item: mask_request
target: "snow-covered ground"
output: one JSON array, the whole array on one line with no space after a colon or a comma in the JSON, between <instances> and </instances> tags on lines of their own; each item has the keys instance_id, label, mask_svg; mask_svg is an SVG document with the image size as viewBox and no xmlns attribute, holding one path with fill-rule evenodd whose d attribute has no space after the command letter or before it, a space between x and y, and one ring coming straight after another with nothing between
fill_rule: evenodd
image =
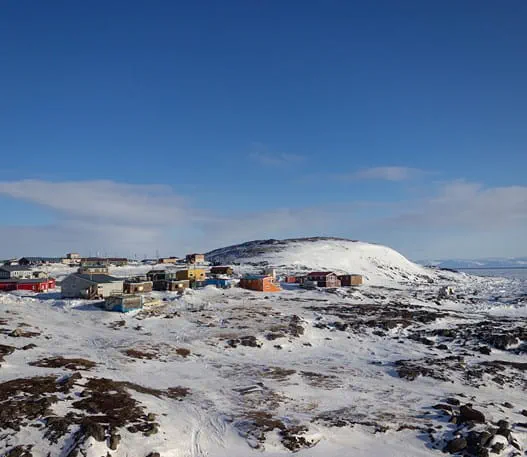
<instances>
[{"instance_id":1,"label":"snow-covered ground","mask_svg":"<svg viewBox=\"0 0 527 457\"><path fill-rule=\"evenodd\" d=\"M155 292L162 305L127 315L102 311L89 301L61 299L58 291L41 294L22 292L0 294L1 345L0 350L0 455L7 455L12 449L27 450L32 456L136 456L159 455L163 457L198 456L281 456L295 451L300 456L411 456L442 455L442 449L458 435L474 456L504 446L495 455L511 456L527 448L526 354L527 282L502 278L483 278L419 268L388 248L374 250L360 245L362 264L335 258L339 250L324 258L324 253L298 252L299 263L315 270L313 255L320 258L320 269L338 269L366 274L370 280L359 289L303 290L288 284L281 293L267 294L238 289L220 290L209 287L181 294ZM295 269L299 265L289 258L271 263L285 271ZM111 273L123 276L151 267L134 266L115 269ZM438 301L438 290L447 285L454 288L454 295ZM474 409L484 414L483 422L468 421L467 416ZM490 430L491 438L481 446L473 443ZM243 265L237 268L258 268L263 265ZM260 263L254 255L250 263Z\"/></svg>"}]
</instances>

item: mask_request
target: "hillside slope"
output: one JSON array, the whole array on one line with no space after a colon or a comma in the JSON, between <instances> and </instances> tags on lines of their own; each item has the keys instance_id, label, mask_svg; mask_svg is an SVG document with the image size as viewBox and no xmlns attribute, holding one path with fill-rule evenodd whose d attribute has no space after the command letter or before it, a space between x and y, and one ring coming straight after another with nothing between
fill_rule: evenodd
<instances>
[{"instance_id":1,"label":"hillside slope","mask_svg":"<svg viewBox=\"0 0 527 457\"><path fill-rule=\"evenodd\" d=\"M281 240L258 240L214 250L206 254L207 261L239 265L248 271L260 269L267 266L274 267L281 273L297 273L318 270L329 270L341 273L355 273L364 275L365 279L372 284L377 284L395 281L426 281L434 275L434 271L413 263L397 252L389 247L345 239L317 237Z\"/></svg>"}]
</instances>

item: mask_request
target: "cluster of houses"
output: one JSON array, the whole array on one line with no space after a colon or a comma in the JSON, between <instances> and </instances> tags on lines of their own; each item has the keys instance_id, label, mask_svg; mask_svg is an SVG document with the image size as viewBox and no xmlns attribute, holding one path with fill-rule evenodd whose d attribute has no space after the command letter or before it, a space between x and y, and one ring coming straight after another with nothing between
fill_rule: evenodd
<instances>
[{"instance_id":1,"label":"cluster of houses","mask_svg":"<svg viewBox=\"0 0 527 457\"><path fill-rule=\"evenodd\" d=\"M38 271L34 271L29 267L22 265L4 265L0 267L0 291L7 291L24 290L36 292L43 292L55 288L56 284L55 279L48 277L44 272Z\"/></svg>"},{"instance_id":2,"label":"cluster of houses","mask_svg":"<svg viewBox=\"0 0 527 457\"><path fill-rule=\"evenodd\" d=\"M69 253L62 257L24 257L5 260L2 263L6 266L14 266L18 265L23 266L32 266L55 265L60 264L68 266L91 265L109 265L122 266L127 265L129 261L125 258L109 257L82 257L77 253Z\"/></svg>"},{"instance_id":3,"label":"cluster of houses","mask_svg":"<svg viewBox=\"0 0 527 457\"><path fill-rule=\"evenodd\" d=\"M204 254L189 254L183 259L172 257L158 259L155 263L165 265L171 268L161 269L152 269L143 275L126 278L120 278L109 275L109 265L122 266L127 264L129 260L122 258L108 258L92 257L82 258L79 254L69 253L63 258L29 257L9 261L0 267L0 290L8 291L17 290L26 290L36 292L44 292L56 287L56 281L44 272L34 270L35 265L59 263L78 267L76 272L69 275L61 281L61 294L63 298L74 298L102 300L106 309L124 312L143 307L145 294L155 291L174 291L181 292L186 289L213 286L219 288L229 288L236 285L245 289L264 292L277 292L281 290L280 280L286 284L296 284L304 288L330 288L360 286L363 281L362 276L354 274L339 275L330 271L317 271L301 276L286 276L278 279L273 269L266 269L261 273L235 278L233 267L218 265L209 266L206 262ZM143 261L147 265L151 261Z\"/></svg>"}]
</instances>

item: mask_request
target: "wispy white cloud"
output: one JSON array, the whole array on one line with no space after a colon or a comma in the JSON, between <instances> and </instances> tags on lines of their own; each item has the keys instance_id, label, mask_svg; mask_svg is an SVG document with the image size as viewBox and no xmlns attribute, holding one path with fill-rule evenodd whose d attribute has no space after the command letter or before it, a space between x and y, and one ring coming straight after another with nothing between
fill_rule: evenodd
<instances>
[{"instance_id":1,"label":"wispy white cloud","mask_svg":"<svg viewBox=\"0 0 527 457\"><path fill-rule=\"evenodd\" d=\"M481 184L460 180L442 184L435 195L418 202L413 203L412 207L393 218L393 222L415 227L469 228L474 231L485 230L483 231L522 226L527 230L527 187L523 186L485 187Z\"/></svg>"},{"instance_id":2,"label":"wispy white cloud","mask_svg":"<svg viewBox=\"0 0 527 457\"><path fill-rule=\"evenodd\" d=\"M175 194L170 186L125 184L111 181L86 181L54 182L38 180L0 181L0 194L35 204L43 208L47 208L56 221L51 224L40 226L0 226L0 238L13 240L9 246L3 246L11 252L3 255L28 255L28 251L38 254L58 253L57 249L61 245L62 251L71 250L104 250L108 252L119 252L127 254L134 252L152 253L153 249L171 244L170 231L199 222L207 217L189 206L185 197Z\"/></svg>"},{"instance_id":3,"label":"wispy white cloud","mask_svg":"<svg viewBox=\"0 0 527 457\"><path fill-rule=\"evenodd\" d=\"M206 250L251 239L322 235L335 235L389 244L419 258L475 256L477 246L481 247L480 256L505 255L524 255L527 251L527 186L488 187L465 181L456 181L440 184L428 190L429 194L421 199L395 202L391 201L345 200L332 204L263 210L247 213L234 212L226 208L221 212L203 211L168 186L123 184L109 181L53 182L41 181L0 182L0 195L30 202L48 209L54 220L51 224L35 226L0 225L0 239L10 241L1 245L0 258L15 255L52 255L74 250L85 253L98 251L126 255L152 255L158 248L162 254L183 254L189 250Z\"/></svg>"},{"instance_id":4,"label":"wispy white cloud","mask_svg":"<svg viewBox=\"0 0 527 457\"><path fill-rule=\"evenodd\" d=\"M399 166L386 166L382 167L377 167L367 168L345 174L338 175L341 179L354 180L380 180L396 182L406 181L424 174L425 171L415 168Z\"/></svg>"},{"instance_id":5,"label":"wispy white cloud","mask_svg":"<svg viewBox=\"0 0 527 457\"><path fill-rule=\"evenodd\" d=\"M184 198L175 194L169 186L155 185L136 185L120 183L109 181L88 181L54 182L38 180L0 181L0 193L16 199L23 200L43 206L60 213L70 218L92 221L101 221L124 224L156 225L181 221L188 218L190 214Z\"/></svg>"}]
</instances>

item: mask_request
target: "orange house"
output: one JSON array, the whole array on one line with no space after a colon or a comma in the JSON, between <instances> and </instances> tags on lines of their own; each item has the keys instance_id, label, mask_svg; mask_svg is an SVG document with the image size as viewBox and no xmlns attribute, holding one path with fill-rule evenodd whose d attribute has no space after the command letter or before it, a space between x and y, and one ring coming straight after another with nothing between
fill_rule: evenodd
<instances>
[{"instance_id":1,"label":"orange house","mask_svg":"<svg viewBox=\"0 0 527 457\"><path fill-rule=\"evenodd\" d=\"M268 292L274 292L281 291L280 287L272 276L260 275L256 275L252 276L247 276L241 279L240 278L239 287L250 290Z\"/></svg>"}]
</instances>

